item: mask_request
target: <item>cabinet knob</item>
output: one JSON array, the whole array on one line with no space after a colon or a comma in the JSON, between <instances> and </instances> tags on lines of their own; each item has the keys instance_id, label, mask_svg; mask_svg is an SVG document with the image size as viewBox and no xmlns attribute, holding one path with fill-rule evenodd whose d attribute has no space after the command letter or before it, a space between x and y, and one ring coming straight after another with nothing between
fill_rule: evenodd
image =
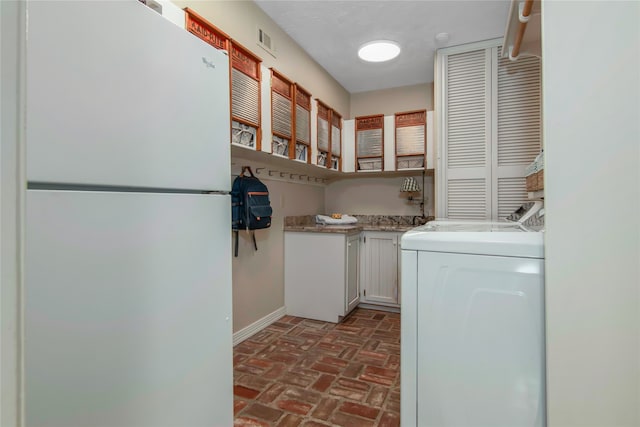
<instances>
[{"instance_id":1,"label":"cabinet knob","mask_svg":"<svg viewBox=\"0 0 640 427\"><path fill-rule=\"evenodd\" d=\"M350 243L348 243L348 247L351 247L353 245Z\"/></svg>"}]
</instances>

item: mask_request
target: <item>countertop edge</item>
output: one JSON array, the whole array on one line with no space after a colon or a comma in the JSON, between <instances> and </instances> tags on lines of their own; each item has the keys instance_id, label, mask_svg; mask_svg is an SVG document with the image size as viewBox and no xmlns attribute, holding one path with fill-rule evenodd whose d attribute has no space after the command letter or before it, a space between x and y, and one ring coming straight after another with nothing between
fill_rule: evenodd
<instances>
[{"instance_id":1,"label":"countertop edge","mask_svg":"<svg viewBox=\"0 0 640 427\"><path fill-rule=\"evenodd\" d=\"M418 226L404 226L365 224L360 224L349 226L333 225L316 225L294 226L284 226L284 232L300 232L323 233L327 233L350 234L365 231L394 232L400 232L404 233Z\"/></svg>"}]
</instances>

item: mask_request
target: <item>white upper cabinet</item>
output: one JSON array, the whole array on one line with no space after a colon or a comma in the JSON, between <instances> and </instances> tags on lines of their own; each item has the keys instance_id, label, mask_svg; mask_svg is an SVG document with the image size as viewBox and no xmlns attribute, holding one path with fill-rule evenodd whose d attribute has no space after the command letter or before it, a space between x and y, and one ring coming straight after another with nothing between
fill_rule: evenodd
<instances>
[{"instance_id":1,"label":"white upper cabinet","mask_svg":"<svg viewBox=\"0 0 640 427\"><path fill-rule=\"evenodd\" d=\"M342 172L389 172L405 170L411 170L434 169L434 142L433 111L420 110L400 113L389 116L368 116L343 121L343 153ZM358 120L362 119L357 130Z\"/></svg>"}]
</instances>

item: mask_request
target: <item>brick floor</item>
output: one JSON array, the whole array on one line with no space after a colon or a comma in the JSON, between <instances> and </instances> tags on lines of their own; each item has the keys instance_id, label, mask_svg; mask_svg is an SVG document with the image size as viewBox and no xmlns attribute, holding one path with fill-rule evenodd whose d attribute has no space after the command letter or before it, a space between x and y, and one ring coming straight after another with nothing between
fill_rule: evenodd
<instances>
[{"instance_id":1,"label":"brick floor","mask_svg":"<svg viewBox=\"0 0 640 427\"><path fill-rule=\"evenodd\" d=\"M342 324L336 324L286 316L238 345L234 349L234 392L235 426L311 427L316 426L375 426L396 427L400 425L399 403L400 385L400 314L357 308Z\"/></svg>"}]
</instances>

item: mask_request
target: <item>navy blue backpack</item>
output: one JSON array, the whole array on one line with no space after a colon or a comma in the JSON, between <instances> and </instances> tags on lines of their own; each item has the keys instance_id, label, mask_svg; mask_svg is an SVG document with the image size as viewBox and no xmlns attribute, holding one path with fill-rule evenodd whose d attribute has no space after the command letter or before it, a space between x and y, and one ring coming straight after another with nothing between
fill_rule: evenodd
<instances>
[{"instance_id":1,"label":"navy blue backpack","mask_svg":"<svg viewBox=\"0 0 640 427\"><path fill-rule=\"evenodd\" d=\"M244 166L240 175L234 179L231 193L232 205L232 229L235 235L235 249L234 256L238 257L238 250L239 230L245 229L251 231L252 239L256 251L257 245L253 230L260 229L269 228L271 224L272 209L270 205L269 194L268 190L265 184L255 177L250 167ZM249 176L244 175L248 170Z\"/></svg>"}]
</instances>

